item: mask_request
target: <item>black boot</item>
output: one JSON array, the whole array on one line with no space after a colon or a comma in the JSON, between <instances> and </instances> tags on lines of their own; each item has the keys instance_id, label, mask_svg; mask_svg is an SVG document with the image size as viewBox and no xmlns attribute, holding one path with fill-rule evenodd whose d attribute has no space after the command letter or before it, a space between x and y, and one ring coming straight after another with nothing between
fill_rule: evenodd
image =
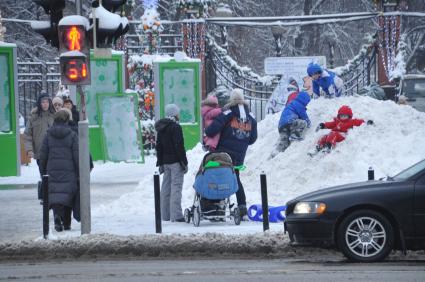
<instances>
[{"instance_id":1,"label":"black boot","mask_svg":"<svg viewBox=\"0 0 425 282\"><path fill-rule=\"evenodd\" d=\"M63 227L61 217L59 215L55 215L54 218L55 229L57 232L61 232L63 231Z\"/></svg>"}]
</instances>

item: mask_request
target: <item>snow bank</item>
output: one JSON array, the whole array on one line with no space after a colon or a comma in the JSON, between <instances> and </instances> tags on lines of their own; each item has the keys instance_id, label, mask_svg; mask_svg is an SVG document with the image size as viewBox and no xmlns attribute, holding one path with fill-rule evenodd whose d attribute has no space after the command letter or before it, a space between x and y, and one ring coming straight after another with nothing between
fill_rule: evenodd
<instances>
[{"instance_id":1,"label":"snow bank","mask_svg":"<svg viewBox=\"0 0 425 282\"><path fill-rule=\"evenodd\" d=\"M425 139L425 114L417 111L409 106L401 106L389 101L380 101L367 97L343 97L338 99L321 99L313 100L308 107L308 112L312 121L312 126L306 133L305 140L293 143L285 152L270 158L278 138L277 126L280 114L269 115L258 124L259 137L256 143L248 149L246 163L247 169L240 174L245 188L248 205L261 203L259 174L263 171L267 174L269 205L280 205L297 196L324 187L367 180L367 170L371 165L374 169L377 178L395 174L425 157L425 147L422 143ZM131 193L123 195L117 200L109 204L101 206L93 211L94 232L105 232L123 235L155 232L153 190L153 179L151 174L141 180L137 188ZM346 140L338 145L332 153L327 155L319 155L314 158L308 157L307 152L314 149L316 141L329 130L314 131L319 122L331 120L340 106L345 104L350 105L354 113L354 117L374 120L375 125L371 126L364 125L350 131ZM258 232L262 228L261 223L251 222L243 222L239 227L230 222L220 224L202 221L199 229L187 224L163 222L163 232L187 234L195 232L217 232L229 234L240 234ZM189 171L185 176L181 207L186 208L192 206L194 194L192 186L198 168L204 154L200 145L187 153L189 164ZM282 224L271 224L271 230L277 231L282 230ZM233 202L237 201L232 197Z\"/></svg>"}]
</instances>

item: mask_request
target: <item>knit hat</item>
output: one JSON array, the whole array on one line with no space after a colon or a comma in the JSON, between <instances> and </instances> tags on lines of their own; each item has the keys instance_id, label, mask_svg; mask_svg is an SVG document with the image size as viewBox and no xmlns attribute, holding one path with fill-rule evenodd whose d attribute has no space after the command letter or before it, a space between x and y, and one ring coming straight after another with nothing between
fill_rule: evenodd
<instances>
[{"instance_id":1,"label":"knit hat","mask_svg":"<svg viewBox=\"0 0 425 282\"><path fill-rule=\"evenodd\" d=\"M208 95L206 99L202 101L201 105L203 106L206 105L210 106L214 106L218 105L218 98L216 96L212 95L209 96Z\"/></svg>"},{"instance_id":2,"label":"knit hat","mask_svg":"<svg viewBox=\"0 0 425 282\"><path fill-rule=\"evenodd\" d=\"M54 114L54 122L61 123L67 123L68 121L72 121L72 114L70 110L66 108L62 108Z\"/></svg>"},{"instance_id":3,"label":"knit hat","mask_svg":"<svg viewBox=\"0 0 425 282\"><path fill-rule=\"evenodd\" d=\"M63 105L63 101L62 98L61 98L57 96L55 96L52 101L53 104L58 103L62 105Z\"/></svg>"},{"instance_id":4,"label":"knit hat","mask_svg":"<svg viewBox=\"0 0 425 282\"><path fill-rule=\"evenodd\" d=\"M179 115L180 111L179 107L177 105L173 104L169 104L165 106L165 116L168 117L175 117Z\"/></svg>"},{"instance_id":5,"label":"knit hat","mask_svg":"<svg viewBox=\"0 0 425 282\"><path fill-rule=\"evenodd\" d=\"M246 103L245 102L244 97L243 90L238 88L236 88L232 90L230 94L230 98L229 103L233 105L242 104Z\"/></svg>"}]
</instances>

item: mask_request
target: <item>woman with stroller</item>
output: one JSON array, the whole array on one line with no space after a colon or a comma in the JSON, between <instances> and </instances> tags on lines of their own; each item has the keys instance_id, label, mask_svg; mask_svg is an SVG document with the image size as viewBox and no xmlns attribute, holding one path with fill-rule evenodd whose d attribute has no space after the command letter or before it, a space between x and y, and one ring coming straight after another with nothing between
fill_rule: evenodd
<instances>
[{"instance_id":1,"label":"woman with stroller","mask_svg":"<svg viewBox=\"0 0 425 282\"><path fill-rule=\"evenodd\" d=\"M232 89L229 103L224 106L222 113L215 118L211 125L205 129L205 133L208 137L212 137L219 133L221 134L216 150L219 151L228 153L230 155L235 166L242 166L245 158L248 146L253 144L257 138L257 123L254 117L249 111L248 106L244 99L243 91L240 89ZM240 180L239 170L236 170L236 173L239 189L236 194L239 209L242 217L247 214L246 202L246 198L243 186Z\"/></svg>"}]
</instances>

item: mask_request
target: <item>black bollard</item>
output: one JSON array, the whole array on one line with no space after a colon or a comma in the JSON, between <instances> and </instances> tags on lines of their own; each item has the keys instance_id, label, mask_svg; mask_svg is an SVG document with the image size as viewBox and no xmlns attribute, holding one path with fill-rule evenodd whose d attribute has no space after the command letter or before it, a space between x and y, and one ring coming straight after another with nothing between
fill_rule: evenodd
<instances>
[{"instance_id":1,"label":"black bollard","mask_svg":"<svg viewBox=\"0 0 425 282\"><path fill-rule=\"evenodd\" d=\"M154 177L154 191L155 211L155 219L156 229L156 233L162 233L161 217L160 198L160 177L158 173L159 172L155 172Z\"/></svg>"},{"instance_id":2,"label":"black bollard","mask_svg":"<svg viewBox=\"0 0 425 282\"><path fill-rule=\"evenodd\" d=\"M369 180L373 180L375 179L374 176L374 171L372 167L369 167L368 172L368 180L371 181Z\"/></svg>"},{"instance_id":3,"label":"black bollard","mask_svg":"<svg viewBox=\"0 0 425 282\"><path fill-rule=\"evenodd\" d=\"M267 187L266 176L263 172L260 176L261 188L262 207L263 211L263 231L269 230L269 213L268 204Z\"/></svg>"},{"instance_id":4,"label":"black bollard","mask_svg":"<svg viewBox=\"0 0 425 282\"><path fill-rule=\"evenodd\" d=\"M49 230L49 206L48 187L48 175L43 175L42 177L43 203L43 235L44 239L47 239L48 238Z\"/></svg>"}]
</instances>

